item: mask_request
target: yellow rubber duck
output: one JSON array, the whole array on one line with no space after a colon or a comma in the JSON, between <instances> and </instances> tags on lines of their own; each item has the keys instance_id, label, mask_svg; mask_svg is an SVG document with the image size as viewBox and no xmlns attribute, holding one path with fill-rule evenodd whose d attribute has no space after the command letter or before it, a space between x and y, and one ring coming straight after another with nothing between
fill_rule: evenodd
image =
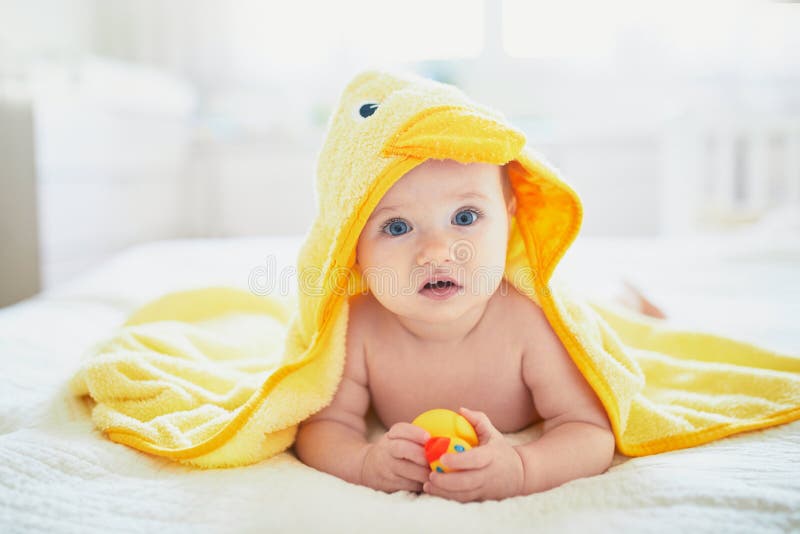
<instances>
[{"instance_id":1,"label":"yellow rubber duck","mask_svg":"<svg viewBox=\"0 0 800 534\"><path fill-rule=\"evenodd\" d=\"M448 453L459 453L470 449L479 443L475 430L468 420L460 414L448 409L437 408L426 411L415 418L411 423L426 430L432 437L425 443L425 454L432 470L439 472L449 472L450 470L443 466L440 461L442 455Z\"/></svg>"}]
</instances>

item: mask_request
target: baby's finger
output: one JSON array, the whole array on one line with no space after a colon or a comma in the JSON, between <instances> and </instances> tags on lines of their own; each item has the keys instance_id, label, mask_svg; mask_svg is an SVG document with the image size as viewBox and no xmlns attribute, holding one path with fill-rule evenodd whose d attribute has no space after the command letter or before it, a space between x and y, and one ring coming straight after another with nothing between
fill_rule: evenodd
<instances>
[{"instance_id":1,"label":"baby's finger","mask_svg":"<svg viewBox=\"0 0 800 534\"><path fill-rule=\"evenodd\" d=\"M466 503L467 502L482 500L480 497L480 489L476 490L460 491L450 491L433 484L429 481L423 485L423 491L428 494L438 496L443 498Z\"/></svg>"},{"instance_id":2,"label":"baby's finger","mask_svg":"<svg viewBox=\"0 0 800 534\"><path fill-rule=\"evenodd\" d=\"M460 453L446 453L440 457L440 461L443 466L449 469L466 470L482 469L492 462L492 449L485 446L479 446Z\"/></svg>"},{"instance_id":3,"label":"baby's finger","mask_svg":"<svg viewBox=\"0 0 800 534\"><path fill-rule=\"evenodd\" d=\"M387 434L389 438L398 438L407 439L424 445L430 437L430 434L425 430L417 426L410 423L401 422L392 425Z\"/></svg>"},{"instance_id":4,"label":"baby's finger","mask_svg":"<svg viewBox=\"0 0 800 534\"><path fill-rule=\"evenodd\" d=\"M427 467L423 467L407 460L402 460L398 462L395 470L396 474L402 477L419 483L419 491L421 491L421 485L429 480L430 469Z\"/></svg>"},{"instance_id":5,"label":"baby's finger","mask_svg":"<svg viewBox=\"0 0 800 534\"><path fill-rule=\"evenodd\" d=\"M420 493L422 490L423 483L401 476L396 476L394 480L390 484L392 489L387 491L389 493L393 493L396 491L408 491L418 493Z\"/></svg>"},{"instance_id":6,"label":"baby's finger","mask_svg":"<svg viewBox=\"0 0 800 534\"><path fill-rule=\"evenodd\" d=\"M487 473L485 470L467 470L465 471L459 471L443 473L434 472L430 473L430 483L435 486L444 490L452 492L462 492L475 490L481 488L484 484Z\"/></svg>"},{"instance_id":7,"label":"baby's finger","mask_svg":"<svg viewBox=\"0 0 800 534\"><path fill-rule=\"evenodd\" d=\"M484 444L488 442L494 437L498 437L502 435L494 426L488 417L484 412L471 410L461 406L460 412L473 426L477 435L480 444Z\"/></svg>"},{"instance_id":8,"label":"baby's finger","mask_svg":"<svg viewBox=\"0 0 800 534\"><path fill-rule=\"evenodd\" d=\"M395 458L408 460L420 466L425 466L429 468L429 464L425 456L424 448L418 444L405 439L389 439L389 450L391 455Z\"/></svg>"}]
</instances>

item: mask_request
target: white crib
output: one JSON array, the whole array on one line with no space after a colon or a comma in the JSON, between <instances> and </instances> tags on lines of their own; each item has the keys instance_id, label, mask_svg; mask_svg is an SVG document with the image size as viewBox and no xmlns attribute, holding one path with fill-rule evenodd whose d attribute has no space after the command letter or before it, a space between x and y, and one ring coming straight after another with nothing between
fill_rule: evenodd
<instances>
[{"instance_id":1,"label":"white crib","mask_svg":"<svg viewBox=\"0 0 800 534\"><path fill-rule=\"evenodd\" d=\"M744 226L781 213L796 217L800 210L800 117L741 116L734 118L698 118L675 120L665 130L661 145L660 208L660 225L662 233L667 235L724 231Z\"/></svg>"}]
</instances>

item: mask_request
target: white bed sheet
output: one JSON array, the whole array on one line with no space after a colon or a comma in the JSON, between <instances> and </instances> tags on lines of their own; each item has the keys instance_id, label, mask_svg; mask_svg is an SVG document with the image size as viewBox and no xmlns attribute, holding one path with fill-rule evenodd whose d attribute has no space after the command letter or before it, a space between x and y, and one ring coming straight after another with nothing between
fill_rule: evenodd
<instances>
[{"instance_id":1,"label":"white bed sheet","mask_svg":"<svg viewBox=\"0 0 800 534\"><path fill-rule=\"evenodd\" d=\"M800 530L800 422L734 436L700 447L640 458L617 456L607 474L572 481L547 492L500 501L464 504L406 492L386 494L348 483L302 464L290 451L244 468L199 471L108 441L90 424L90 403L69 396L64 383L74 373L84 349L108 335L137 306L167 291L218 284L248 287L250 277L270 269L296 288L291 269L303 236L294 237L164 241L133 247L70 283L0 311L0 531L5 532L140 532L161 529L168 532L292 531L367 532L527 530L544 532L585 529L592 531L674 531L680 529L735 532ZM558 269L577 286L591 292L606 292L623 275L636 282L680 324L729 335L794 354L800 353L798 322L800 300L800 240L789 236L776 240L753 238L668 240L580 238ZM519 443L540 435L540 424L507 437ZM369 426L372 439L383 431L373 414Z\"/></svg>"}]
</instances>

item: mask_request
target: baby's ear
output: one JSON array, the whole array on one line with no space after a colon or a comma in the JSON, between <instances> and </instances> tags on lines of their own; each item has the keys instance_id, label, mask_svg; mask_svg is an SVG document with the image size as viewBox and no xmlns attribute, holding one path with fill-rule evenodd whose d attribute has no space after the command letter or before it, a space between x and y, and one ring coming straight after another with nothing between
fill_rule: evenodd
<instances>
[{"instance_id":1,"label":"baby's ear","mask_svg":"<svg viewBox=\"0 0 800 534\"><path fill-rule=\"evenodd\" d=\"M515 215L517 206L517 201L516 197L512 194L510 200L507 205L509 216L511 216Z\"/></svg>"}]
</instances>

